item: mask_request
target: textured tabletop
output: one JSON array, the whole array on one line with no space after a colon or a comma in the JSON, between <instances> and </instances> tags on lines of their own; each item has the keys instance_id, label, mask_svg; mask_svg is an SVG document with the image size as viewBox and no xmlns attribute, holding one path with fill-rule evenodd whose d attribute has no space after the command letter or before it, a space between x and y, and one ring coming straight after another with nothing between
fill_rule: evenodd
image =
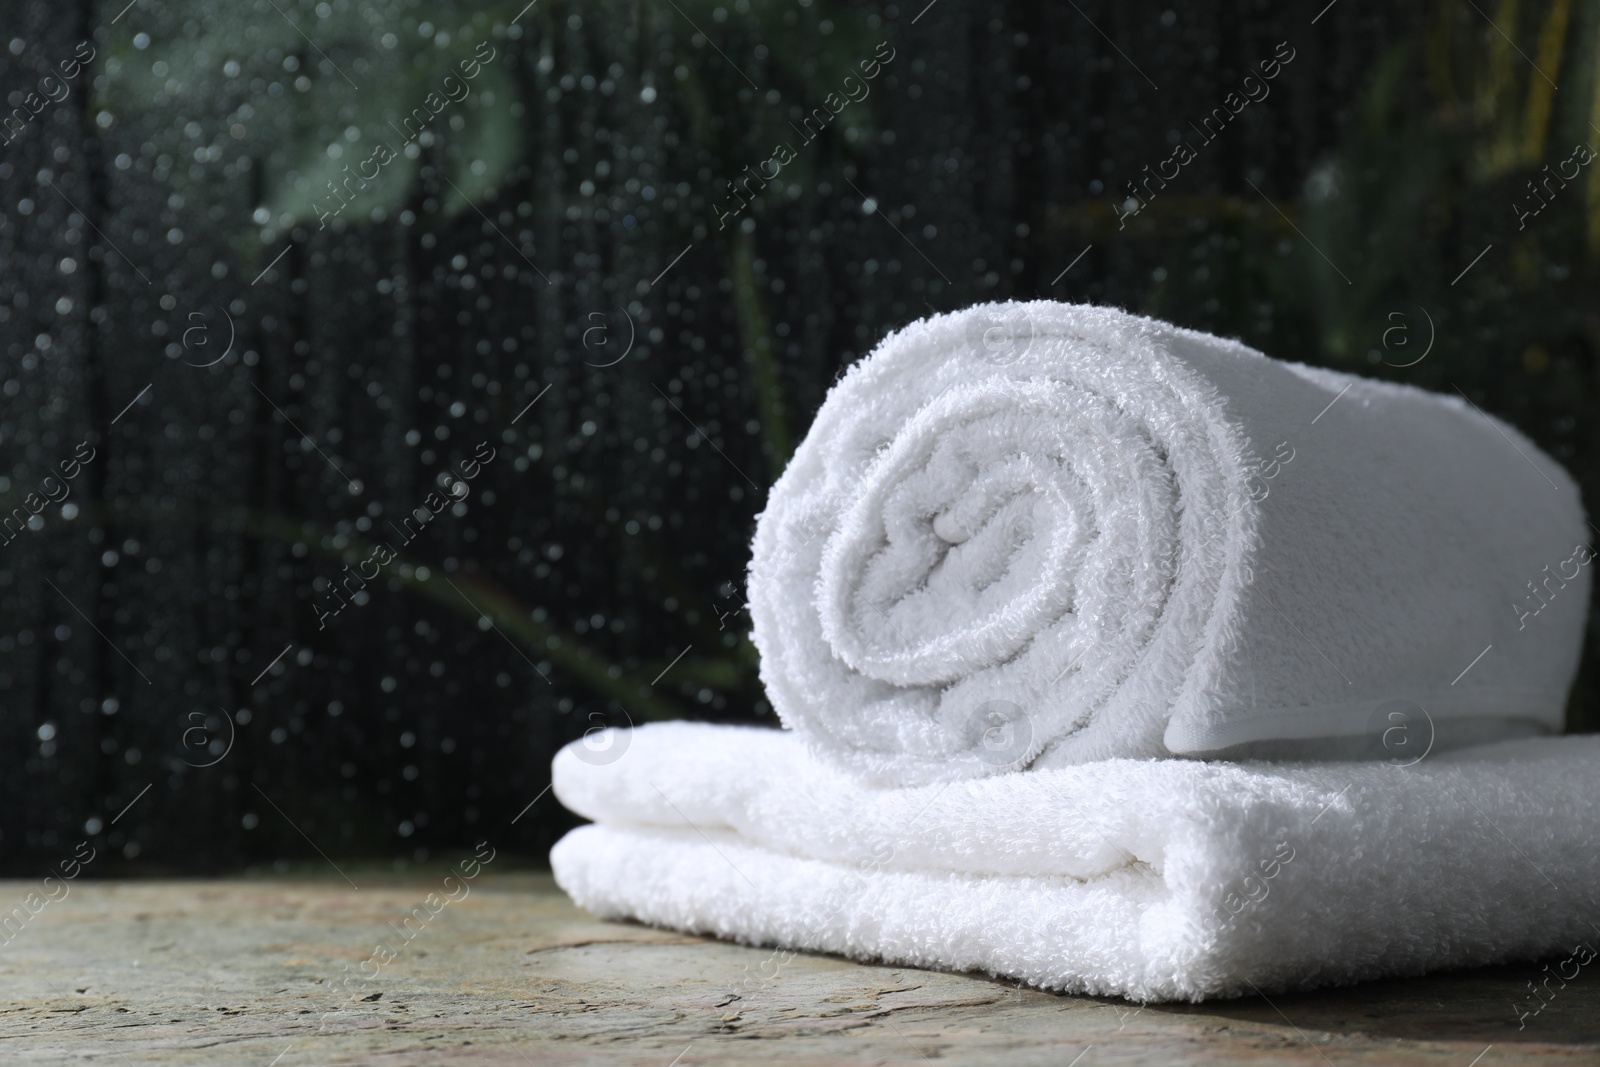
<instances>
[{"instance_id":1,"label":"textured tabletop","mask_svg":"<svg viewBox=\"0 0 1600 1067\"><path fill-rule=\"evenodd\" d=\"M1600 1063L1600 973L1562 960L1379 983L1314 994L1143 1009L1119 1001L1051 995L982 977L863 965L832 957L778 954L629 924L601 922L575 908L545 875L483 872L463 898L445 903L439 874L384 875L345 868L354 882L332 879L74 883L69 894L1 934L0 1062L248 1065L270 1067L335 1064L634 1064L661 1067L719 1063L1048 1064L1057 1067L1145 1063L1474 1065ZM36 884L5 881L0 900L21 905ZM1549 977L1540 1001L1528 986Z\"/></svg>"}]
</instances>

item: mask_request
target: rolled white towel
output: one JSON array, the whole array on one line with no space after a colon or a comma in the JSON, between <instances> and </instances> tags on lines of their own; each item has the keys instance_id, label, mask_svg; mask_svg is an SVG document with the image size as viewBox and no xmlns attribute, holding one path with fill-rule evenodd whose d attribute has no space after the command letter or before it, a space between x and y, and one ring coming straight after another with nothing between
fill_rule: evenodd
<instances>
[{"instance_id":1,"label":"rolled white towel","mask_svg":"<svg viewBox=\"0 0 1600 1067\"><path fill-rule=\"evenodd\" d=\"M825 757L883 784L905 784L1114 757L1209 754L1348 755L1392 734L1396 714L1443 744L1559 729L1579 650L1589 588L1587 530L1575 486L1564 470L1519 433L1458 398L1273 360L1237 343L1109 309L1040 302L985 305L920 321L892 335L834 386L757 522L748 593L765 689L782 719Z\"/></svg>"}]
</instances>

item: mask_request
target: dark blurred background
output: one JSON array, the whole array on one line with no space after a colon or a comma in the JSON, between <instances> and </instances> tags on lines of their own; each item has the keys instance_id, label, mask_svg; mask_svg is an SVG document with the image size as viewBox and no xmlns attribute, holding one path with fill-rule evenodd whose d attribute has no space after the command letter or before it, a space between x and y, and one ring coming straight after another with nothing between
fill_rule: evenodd
<instances>
[{"instance_id":1,"label":"dark blurred background","mask_svg":"<svg viewBox=\"0 0 1600 1067\"><path fill-rule=\"evenodd\" d=\"M99 841L95 873L206 871L352 856L403 867L481 839L536 861L572 820L544 790L553 751L598 724L681 717L768 722L740 588L755 514L833 379L889 330L929 313L1013 296L1115 304L1242 340L1271 354L1464 394L1523 429L1596 493L1600 173L1576 146L1600 144L1600 4L1552 0L1003 3L840 4L831 0L476 3L446 0L4 0L0 13L0 520L0 869L15 875ZM1600 726L1590 663L1572 698L1571 727Z\"/></svg>"}]
</instances>

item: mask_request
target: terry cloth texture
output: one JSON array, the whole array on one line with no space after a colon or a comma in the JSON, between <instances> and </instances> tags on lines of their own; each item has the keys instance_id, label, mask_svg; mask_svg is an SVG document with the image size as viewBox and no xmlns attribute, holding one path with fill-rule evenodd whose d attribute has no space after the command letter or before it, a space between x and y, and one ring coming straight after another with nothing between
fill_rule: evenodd
<instances>
[{"instance_id":1,"label":"terry cloth texture","mask_svg":"<svg viewBox=\"0 0 1600 1067\"><path fill-rule=\"evenodd\" d=\"M882 784L905 785L1122 757L1218 754L1358 755L1400 708L1446 745L1558 730L1579 650L1589 590L1587 527L1571 477L1517 431L1453 396L1280 362L1233 342L1105 308L1038 302L981 306L916 322L889 337L834 387L759 518L747 586L764 686L778 714L824 758Z\"/></svg>"},{"instance_id":2,"label":"terry cloth texture","mask_svg":"<svg viewBox=\"0 0 1600 1067\"><path fill-rule=\"evenodd\" d=\"M550 855L557 881L578 904L596 913L748 942L838 953L897 964L990 972L1051 989L1160 1002L1263 993L1558 953L1600 943L1600 795L1594 788L1600 737L1538 738L1435 754L1409 767L1377 761L1285 764L1120 759L905 788L873 788L815 758L792 732L672 722L592 737L563 749L554 763L554 791L569 808L598 822L570 832Z\"/></svg>"}]
</instances>

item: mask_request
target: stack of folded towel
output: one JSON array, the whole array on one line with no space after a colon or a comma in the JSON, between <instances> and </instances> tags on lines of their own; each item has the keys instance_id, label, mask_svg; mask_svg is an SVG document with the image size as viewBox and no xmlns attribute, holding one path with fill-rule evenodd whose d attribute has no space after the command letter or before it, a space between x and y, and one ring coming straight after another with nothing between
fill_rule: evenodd
<instances>
[{"instance_id":1,"label":"stack of folded towel","mask_svg":"<svg viewBox=\"0 0 1600 1067\"><path fill-rule=\"evenodd\" d=\"M983 306L917 323L890 337L835 386L758 522L748 590L764 684L788 731L668 723L570 745L554 764L557 796L597 824L574 831L551 854L558 882L595 912L744 940L926 966L983 970L1051 988L1159 1000L1247 994L1563 951L1600 934L1599 739L1534 737L1559 731L1588 608L1588 532L1571 478L1528 440L1460 399L1274 361L1237 344L1110 310L1042 303Z\"/></svg>"}]
</instances>

